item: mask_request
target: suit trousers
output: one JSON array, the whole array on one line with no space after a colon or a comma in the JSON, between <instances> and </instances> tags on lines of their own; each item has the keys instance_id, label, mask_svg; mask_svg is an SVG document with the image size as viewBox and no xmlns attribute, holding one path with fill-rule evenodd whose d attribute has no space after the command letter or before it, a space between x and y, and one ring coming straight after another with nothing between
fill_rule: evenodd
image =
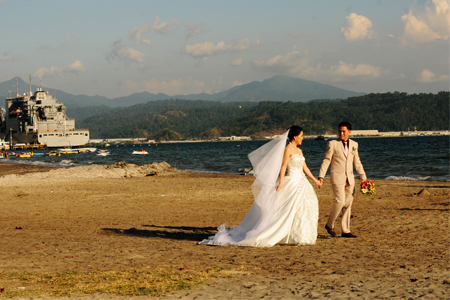
<instances>
[{"instance_id":1,"label":"suit trousers","mask_svg":"<svg viewBox=\"0 0 450 300\"><path fill-rule=\"evenodd\" d=\"M345 184L333 184L332 186L335 198L335 200L331 211L329 217L327 224L330 228L334 228L334 224L338 216L342 211L342 218L341 229L343 233L350 233L350 225L351 211L351 207L353 200L355 186L349 184L348 179Z\"/></svg>"}]
</instances>

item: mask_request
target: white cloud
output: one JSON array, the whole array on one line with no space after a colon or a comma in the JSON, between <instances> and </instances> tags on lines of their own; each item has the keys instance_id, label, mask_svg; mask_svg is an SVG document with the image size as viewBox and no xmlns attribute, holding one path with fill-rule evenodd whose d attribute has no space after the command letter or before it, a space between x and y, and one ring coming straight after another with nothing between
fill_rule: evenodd
<instances>
[{"instance_id":1,"label":"white cloud","mask_svg":"<svg viewBox=\"0 0 450 300\"><path fill-rule=\"evenodd\" d=\"M249 81L247 81L243 82L239 81L236 80L232 82L231 87L232 87L243 85L249 83Z\"/></svg>"},{"instance_id":2,"label":"white cloud","mask_svg":"<svg viewBox=\"0 0 450 300\"><path fill-rule=\"evenodd\" d=\"M426 2L424 7L410 9L408 13L402 16L402 19L405 24L404 32L402 40L402 44L415 44L432 42L436 40L449 40L450 23L449 4L448 0L434 0Z\"/></svg>"},{"instance_id":3,"label":"white cloud","mask_svg":"<svg viewBox=\"0 0 450 300\"><path fill-rule=\"evenodd\" d=\"M166 34L172 31L174 27L179 26L179 22L174 18L170 23L161 22L159 17L156 15L154 22L140 26L133 27L128 33L128 37L132 40L137 44L144 44L151 45L151 39L145 39L141 36L145 33L149 32L162 34Z\"/></svg>"},{"instance_id":4,"label":"white cloud","mask_svg":"<svg viewBox=\"0 0 450 300\"><path fill-rule=\"evenodd\" d=\"M201 28L203 25L202 23L192 24L187 23L184 26L186 30L187 35L186 40L189 40L195 36L204 32L205 31Z\"/></svg>"},{"instance_id":5,"label":"white cloud","mask_svg":"<svg viewBox=\"0 0 450 300\"><path fill-rule=\"evenodd\" d=\"M220 78L216 80L217 79L213 79L212 82L213 85L222 85L223 83L223 77L220 77Z\"/></svg>"},{"instance_id":6,"label":"white cloud","mask_svg":"<svg viewBox=\"0 0 450 300\"><path fill-rule=\"evenodd\" d=\"M142 34L148 31L147 26L148 25L144 25L142 26L134 27L129 31L128 36L131 40L133 40L135 44L145 44L149 46L151 45L151 40L142 38Z\"/></svg>"},{"instance_id":7,"label":"white cloud","mask_svg":"<svg viewBox=\"0 0 450 300\"><path fill-rule=\"evenodd\" d=\"M306 51L301 51L294 47L293 51L290 52L284 55L278 55L274 57L267 60L254 60L254 67L278 74L301 74L309 71L311 68L309 64L309 59Z\"/></svg>"},{"instance_id":8,"label":"white cloud","mask_svg":"<svg viewBox=\"0 0 450 300\"><path fill-rule=\"evenodd\" d=\"M283 74L295 76L323 82L343 82L351 80L363 80L377 78L387 73L387 71L383 71L378 67L362 63L358 64L346 63L341 60L338 64L325 69L319 64L316 66L312 66L307 52L294 48L292 51L284 55L278 55L267 60L258 60L254 61L253 67L257 69L275 74Z\"/></svg>"},{"instance_id":9,"label":"white cloud","mask_svg":"<svg viewBox=\"0 0 450 300\"><path fill-rule=\"evenodd\" d=\"M381 76L382 72L379 68L371 65L365 64L348 64L344 62L340 61L338 65L331 67L327 72L327 76L331 76L336 79L331 81L339 81L345 78L356 77L360 77L358 78L365 77L376 78Z\"/></svg>"},{"instance_id":10,"label":"white cloud","mask_svg":"<svg viewBox=\"0 0 450 300\"><path fill-rule=\"evenodd\" d=\"M155 21L154 22L150 24L150 30L154 33L166 34L170 32L175 27L179 26L179 22L175 19L171 19L173 20L169 23L161 22L160 21L159 17L155 17Z\"/></svg>"},{"instance_id":11,"label":"white cloud","mask_svg":"<svg viewBox=\"0 0 450 300\"><path fill-rule=\"evenodd\" d=\"M0 62L15 62L19 60L19 56L15 55L13 56L9 56L9 58L7 54L3 54L5 55L0 56Z\"/></svg>"},{"instance_id":12,"label":"white cloud","mask_svg":"<svg viewBox=\"0 0 450 300\"><path fill-rule=\"evenodd\" d=\"M446 82L450 81L449 80L449 76L444 74L438 77L432 72L428 69L424 69L417 79L419 82L424 83Z\"/></svg>"},{"instance_id":13,"label":"white cloud","mask_svg":"<svg viewBox=\"0 0 450 300\"><path fill-rule=\"evenodd\" d=\"M122 44L120 40L115 42L114 41L110 55L107 57L110 59L117 59L124 62L128 65L130 63L138 63L141 67L145 64L144 63L145 54L139 51L127 46Z\"/></svg>"},{"instance_id":14,"label":"white cloud","mask_svg":"<svg viewBox=\"0 0 450 300\"><path fill-rule=\"evenodd\" d=\"M241 58L243 57L239 58L230 62L230 65L235 67L240 66L244 65L243 64L243 58Z\"/></svg>"},{"instance_id":15,"label":"white cloud","mask_svg":"<svg viewBox=\"0 0 450 300\"><path fill-rule=\"evenodd\" d=\"M355 14L357 13L352 13L346 17L347 23L347 27L342 27L341 30L347 40L352 41L366 39L364 38L370 39L376 36L375 32L371 29L373 25L371 21L367 17L360 15Z\"/></svg>"},{"instance_id":16,"label":"white cloud","mask_svg":"<svg viewBox=\"0 0 450 300\"><path fill-rule=\"evenodd\" d=\"M404 44L413 43L422 43L431 42L435 40L440 38L439 34L430 29L426 22L420 19L413 15L413 14L410 10L408 14L403 16L402 15L402 19L405 23L405 30L402 41Z\"/></svg>"},{"instance_id":17,"label":"white cloud","mask_svg":"<svg viewBox=\"0 0 450 300\"><path fill-rule=\"evenodd\" d=\"M66 74L79 74L85 71L84 64L77 60L76 61L69 65L65 67L57 67L53 66L49 68L41 68L36 71L33 76L41 78L44 77L58 76L62 76Z\"/></svg>"},{"instance_id":18,"label":"white cloud","mask_svg":"<svg viewBox=\"0 0 450 300\"><path fill-rule=\"evenodd\" d=\"M80 73L85 71L84 64L77 60L74 63L70 64L66 67L67 72Z\"/></svg>"},{"instance_id":19,"label":"white cloud","mask_svg":"<svg viewBox=\"0 0 450 300\"><path fill-rule=\"evenodd\" d=\"M146 91L152 93L165 93L169 95L182 94L199 93L204 92L205 85L205 81L195 80L192 76L188 76L184 79L179 78L166 81L153 78L149 80L135 83L129 80L127 80L123 86L127 89L131 91L137 91L135 90Z\"/></svg>"},{"instance_id":20,"label":"white cloud","mask_svg":"<svg viewBox=\"0 0 450 300\"><path fill-rule=\"evenodd\" d=\"M257 40L251 43L249 39L237 39L232 41L230 45L226 45L224 41L218 42L216 45L212 42L208 42L200 43L193 45L185 45L185 52L195 58L202 58L204 59L214 55L216 55L228 52L241 51L248 49L251 45L259 45L261 41Z\"/></svg>"}]
</instances>

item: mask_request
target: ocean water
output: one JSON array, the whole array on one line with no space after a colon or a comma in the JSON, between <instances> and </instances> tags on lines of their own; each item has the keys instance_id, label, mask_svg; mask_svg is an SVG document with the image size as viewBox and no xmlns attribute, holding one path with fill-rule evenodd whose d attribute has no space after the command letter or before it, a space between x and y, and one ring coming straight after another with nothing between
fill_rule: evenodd
<instances>
[{"instance_id":1,"label":"ocean water","mask_svg":"<svg viewBox=\"0 0 450 300\"><path fill-rule=\"evenodd\" d=\"M252 168L247 155L268 141L232 141L228 142L171 143L129 145L112 145L106 148L113 154L109 156L98 156L94 153L66 154L59 157L38 155L30 158L21 158L10 156L9 161L0 160L0 162L19 163L59 167L71 167L94 164L112 164L119 161L141 165L165 161L177 169L187 171L232 174L241 174L245 168ZM359 152L364 168L369 179L408 180L450 181L450 138L446 136L421 136L417 137L399 137L359 138L353 139L359 143ZM327 141L322 141L305 139L300 147L304 154L308 166L314 175L317 176L325 152ZM133 150L147 149L149 155L132 155ZM35 152L45 153L53 149L47 150L36 150ZM105 149L105 147L98 147L98 149Z\"/></svg>"}]
</instances>

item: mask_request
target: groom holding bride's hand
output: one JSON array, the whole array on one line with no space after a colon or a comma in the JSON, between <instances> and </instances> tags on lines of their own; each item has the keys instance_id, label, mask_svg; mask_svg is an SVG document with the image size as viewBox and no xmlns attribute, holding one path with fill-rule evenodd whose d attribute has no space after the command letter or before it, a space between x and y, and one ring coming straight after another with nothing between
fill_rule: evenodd
<instances>
[{"instance_id":1,"label":"groom holding bride's hand","mask_svg":"<svg viewBox=\"0 0 450 300\"><path fill-rule=\"evenodd\" d=\"M342 122L338 125L339 131L339 140L330 141L327 146L325 156L320 169L319 176L320 186L322 186L325 175L331 162L330 177L335 199L328 221L325 227L328 233L333 236L337 235L334 228L335 221L342 210L342 237L352 238L356 238L356 235L352 234L350 230L351 207L355 188L355 183L353 169L353 163L360 177L361 183L367 179L358 154L358 143L349 139L351 131L351 124L347 122Z\"/></svg>"}]
</instances>

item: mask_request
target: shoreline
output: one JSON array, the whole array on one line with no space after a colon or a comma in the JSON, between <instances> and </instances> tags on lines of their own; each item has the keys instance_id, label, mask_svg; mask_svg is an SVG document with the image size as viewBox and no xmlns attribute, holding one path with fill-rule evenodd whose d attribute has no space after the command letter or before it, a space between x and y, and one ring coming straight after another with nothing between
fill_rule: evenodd
<instances>
[{"instance_id":1,"label":"shoreline","mask_svg":"<svg viewBox=\"0 0 450 300\"><path fill-rule=\"evenodd\" d=\"M20 175L39 172L47 172L54 169L58 169L62 167L59 167L39 166L31 164L26 164L18 162L17 163L9 162L3 162L3 159L0 163L0 177L7 175Z\"/></svg>"},{"instance_id":2,"label":"shoreline","mask_svg":"<svg viewBox=\"0 0 450 300\"><path fill-rule=\"evenodd\" d=\"M413 133L401 134L403 132L395 132L395 134L382 135L386 133L381 132L377 135L351 135L350 138L392 138L415 137L425 137L450 136L450 131L422 131L417 133ZM144 144L163 144L167 143L171 144L180 143L186 143L219 142L234 142L257 141L269 141L272 139L255 139L250 140L242 139L231 140L227 139L221 140L176 140L164 141L154 142L156 141L148 142L143 142L133 143L137 138L131 138L125 142L117 143L118 144L131 144L135 145ZM102 142L96 143L90 142L85 145L91 145L91 146L108 144L113 143L118 140L112 139L106 139L106 142ZM320 135L305 135L303 139L315 139ZM329 139L337 138L337 135L323 135ZM441 132L437 134L435 132Z\"/></svg>"},{"instance_id":3,"label":"shoreline","mask_svg":"<svg viewBox=\"0 0 450 300\"><path fill-rule=\"evenodd\" d=\"M448 279L450 275L448 246L450 237L444 233L448 231L450 183L433 182L372 180L377 184L377 193L369 198L357 192L352 211L352 231L359 237L355 239L331 238L323 228L332 205L333 193L328 178L321 190L315 189L319 200L319 223L317 244L312 246L276 246L268 248L226 247L203 246L196 243L215 233L218 226L226 222L231 226L240 223L253 202L251 186L255 177L249 176L163 171L155 176L129 177L108 177L110 169L96 170L96 177L88 177L82 173L71 175L72 170L62 168L45 172L25 168L26 174L11 174L0 178L2 213L0 220L1 272L34 272L56 274L67 272L82 272L156 268L163 266L187 267L197 271L204 268L239 269L235 278L212 280L191 290L174 290L167 293L167 299L246 299L265 297L275 299L298 297L343 299L362 298L449 298ZM112 295L81 295L83 299L109 299ZM13 288L0 278L1 287ZM31 288L24 280L19 287ZM113 296L118 299L130 299L126 296ZM336 230L340 235L340 224L338 220Z\"/></svg>"},{"instance_id":4,"label":"shoreline","mask_svg":"<svg viewBox=\"0 0 450 300\"><path fill-rule=\"evenodd\" d=\"M86 168L90 166L107 166L109 165L99 164L80 165L72 166L46 166L33 164L31 163L27 164L26 161L21 161L13 162L1 160L0 163L0 178L5 175L20 174L25 174L39 172L47 172L56 169L65 169L82 168ZM428 176L416 178L407 176L408 177L391 175L386 178L370 178L370 180L381 180L399 182L407 181L428 182L437 182L446 183L450 182L450 179L443 180L430 179L434 176ZM239 173L234 173L210 172L199 170L198 171L190 169L188 170L178 170L176 171L200 174L227 175L253 176L254 175L243 172ZM329 178L329 174L325 178ZM131 165L131 163L126 163Z\"/></svg>"}]
</instances>

